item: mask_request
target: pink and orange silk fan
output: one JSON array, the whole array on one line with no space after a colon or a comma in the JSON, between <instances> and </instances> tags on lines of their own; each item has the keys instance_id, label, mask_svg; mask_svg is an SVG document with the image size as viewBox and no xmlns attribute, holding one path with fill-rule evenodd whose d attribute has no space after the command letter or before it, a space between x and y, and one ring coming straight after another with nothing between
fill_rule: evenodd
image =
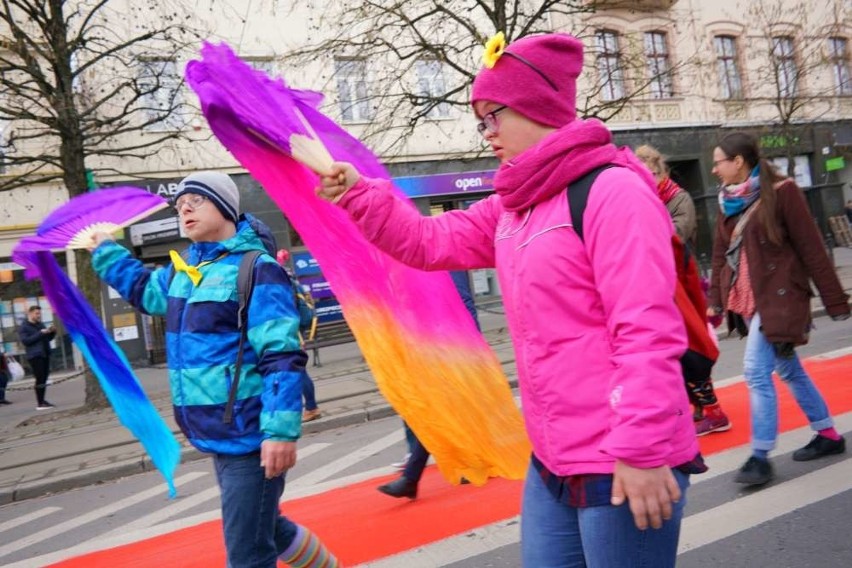
<instances>
[{"instance_id":1,"label":"pink and orange silk fan","mask_svg":"<svg viewBox=\"0 0 852 568\"><path fill-rule=\"evenodd\" d=\"M187 80L200 98L203 111L215 135L264 188L289 219L320 264L341 305L347 321L382 392L434 456L441 473L453 484L464 478L481 485L491 476L519 479L524 477L531 452L521 417L496 356L479 333L446 272L423 272L403 265L367 242L344 211L316 197L314 190L318 184L318 176L292 156L322 173L332 159L352 162L364 176L388 178L386 170L368 149L316 109L322 95L288 88L282 80L272 80L239 60L227 46L206 44L201 59L187 65Z\"/></svg>"}]
</instances>

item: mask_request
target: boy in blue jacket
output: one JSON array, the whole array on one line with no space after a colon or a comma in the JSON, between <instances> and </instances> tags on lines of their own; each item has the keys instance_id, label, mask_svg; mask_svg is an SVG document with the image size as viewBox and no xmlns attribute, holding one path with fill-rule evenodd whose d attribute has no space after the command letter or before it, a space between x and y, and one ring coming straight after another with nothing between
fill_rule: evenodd
<instances>
[{"instance_id":1,"label":"boy in blue jacket","mask_svg":"<svg viewBox=\"0 0 852 568\"><path fill-rule=\"evenodd\" d=\"M183 257L172 250L172 265L150 271L107 233L95 235L92 263L98 275L143 313L166 316L166 348L175 419L195 448L212 454L220 491L225 542L229 568L274 568L278 559L296 568L339 566L335 558L312 532L280 515L278 504L284 488L286 472L296 463L296 442L301 432L301 377L307 360L298 336L299 317L286 273L269 254L262 254L254 264L254 285L248 308L245 347L231 421L224 418L235 370L241 330L238 325L237 281L241 258L250 251L266 249L246 218L239 216L239 191L229 176L216 172L200 172L182 179L174 199L181 226L192 243Z\"/></svg>"}]
</instances>

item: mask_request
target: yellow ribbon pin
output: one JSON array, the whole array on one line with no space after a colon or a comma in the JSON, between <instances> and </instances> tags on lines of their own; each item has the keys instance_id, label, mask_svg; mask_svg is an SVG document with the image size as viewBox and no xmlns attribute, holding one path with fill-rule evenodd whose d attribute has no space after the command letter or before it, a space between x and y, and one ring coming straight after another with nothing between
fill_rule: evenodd
<instances>
[{"instance_id":1,"label":"yellow ribbon pin","mask_svg":"<svg viewBox=\"0 0 852 568\"><path fill-rule=\"evenodd\" d=\"M169 254L175 270L177 272L185 272L192 282L194 286L198 286L203 277L199 269L201 265L197 266L188 265L178 252L174 250L170 250ZM201 263L205 265L209 263Z\"/></svg>"}]
</instances>

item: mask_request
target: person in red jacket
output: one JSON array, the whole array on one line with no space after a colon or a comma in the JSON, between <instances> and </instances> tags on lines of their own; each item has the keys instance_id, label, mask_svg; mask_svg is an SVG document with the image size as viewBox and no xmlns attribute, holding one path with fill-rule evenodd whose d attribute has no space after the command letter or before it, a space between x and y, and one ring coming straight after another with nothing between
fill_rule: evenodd
<instances>
[{"instance_id":1,"label":"person in red jacket","mask_svg":"<svg viewBox=\"0 0 852 568\"><path fill-rule=\"evenodd\" d=\"M781 176L761 154L756 138L744 133L733 133L724 137L714 151L713 172L722 182L719 198L720 212L717 221L713 252L709 315L716 316L726 311L730 313L729 322L740 320L738 328L748 333L744 360L744 374L750 395L753 454L741 468L735 480L746 485L763 485L774 477L768 454L775 446L778 433L777 395L771 374L776 371L789 388L816 434L806 446L793 453L793 460L805 461L845 451L845 439L836 431L825 400L799 361L794 347L807 343L811 324L809 279L816 284L828 314L836 321L850 316L849 297L844 291L827 255L819 230L814 222L803 193L793 180Z\"/></svg>"},{"instance_id":2,"label":"person in red jacket","mask_svg":"<svg viewBox=\"0 0 852 568\"><path fill-rule=\"evenodd\" d=\"M679 285L683 287L676 296L678 306L684 317L689 339L689 349L681 361L688 395L693 406L693 415L697 435L701 436L716 432L730 431L731 422L722 409L714 390L711 376L712 368L718 358L719 350L709 328L706 314L706 301L694 255L697 227L695 207L689 193L674 182L670 176L670 170L663 155L653 146L643 145L636 148L636 155L649 169L657 181L657 194L671 217L681 244L675 243L676 259Z\"/></svg>"}]
</instances>

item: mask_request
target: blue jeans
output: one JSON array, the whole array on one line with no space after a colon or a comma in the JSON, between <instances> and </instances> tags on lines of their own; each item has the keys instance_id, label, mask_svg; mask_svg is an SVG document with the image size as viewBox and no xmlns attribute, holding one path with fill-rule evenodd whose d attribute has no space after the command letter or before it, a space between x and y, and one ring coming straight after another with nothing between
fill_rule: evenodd
<instances>
[{"instance_id":1,"label":"blue jeans","mask_svg":"<svg viewBox=\"0 0 852 568\"><path fill-rule=\"evenodd\" d=\"M306 370L303 370L301 377L301 382L302 394L304 398L304 404L305 410L314 410L318 407L315 396L315 387L313 382Z\"/></svg>"},{"instance_id":2,"label":"blue jeans","mask_svg":"<svg viewBox=\"0 0 852 568\"><path fill-rule=\"evenodd\" d=\"M772 377L773 369L789 387L797 403L807 417L812 428L817 431L834 426L824 399L801 365L798 355L794 352L791 358L778 357L773 346L762 333L760 316L756 313L750 322L744 358L744 376L749 390L752 433L752 445L754 449L766 451L774 449L778 433L778 413L777 394Z\"/></svg>"},{"instance_id":3,"label":"blue jeans","mask_svg":"<svg viewBox=\"0 0 852 568\"><path fill-rule=\"evenodd\" d=\"M522 565L527 568L666 568L675 566L680 527L690 476L676 470L672 470L682 491L682 499L673 506L673 516L659 529L638 530L628 505L575 508L557 500L546 486L535 468L531 464L525 481L521 520L521 547Z\"/></svg>"},{"instance_id":4,"label":"blue jeans","mask_svg":"<svg viewBox=\"0 0 852 568\"><path fill-rule=\"evenodd\" d=\"M279 501L284 489L285 480L283 475L267 480L260 464L260 453L237 456L218 454L213 455L216 474L221 493L221 504L228 568L276 568L278 555L286 550L296 537L297 525L279 513Z\"/></svg>"}]
</instances>

